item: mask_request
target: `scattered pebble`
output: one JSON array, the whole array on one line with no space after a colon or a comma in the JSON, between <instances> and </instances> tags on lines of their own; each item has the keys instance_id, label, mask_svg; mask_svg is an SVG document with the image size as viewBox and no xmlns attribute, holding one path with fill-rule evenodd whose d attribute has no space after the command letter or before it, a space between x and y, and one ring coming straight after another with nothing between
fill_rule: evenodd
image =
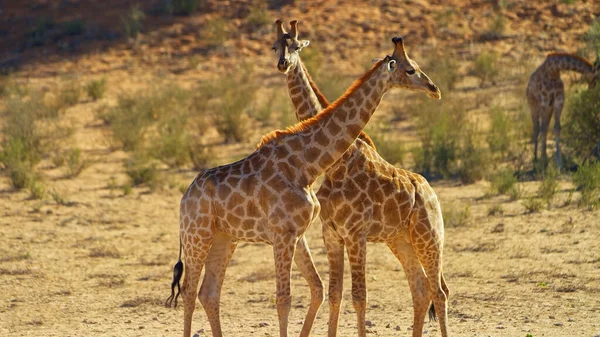
<instances>
[{"instance_id":1,"label":"scattered pebble","mask_svg":"<svg viewBox=\"0 0 600 337\"><path fill-rule=\"evenodd\" d=\"M259 322L258 325L258 327L265 327L269 326L269 323L265 322Z\"/></svg>"},{"instance_id":2,"label":"scattered pebble","mask_svg":"<svg viewBox=\"0 0 600 337\"><path fill-rule=\"evenodd\" d=\"M400 331L401 329L401 328L398 324L395 328L396 331Z\"/></svg>"},{"instance_id":3,"label":"scattered pebble","mask_svg":"<svg viewBox=\"0 0 600 337\"><path fill-rule=\"evenodd\" d=\"M386 326L386 328L391 328L391 323L388 323Z\"/></svg>"},{"instance_id":4,"label":"scattered pebble","mask_svg":"<svg viewBox=\"0 0 600 337\"><path fill-rule=\"evenodd\" d=\"M574 322L574 319L570 317L568 318L568 322Z\"/></svg>"},{"instance_id":5,"label":"scattered pebble","mask_svg":"<svg viewBox=\"0 0 600 337\"><path fill-rule=\"evenodd\" d=\"M372 327L376 325L369 320L367 320L366 319L365 324L367 327Z\"/></svg>"},{"instance_id":6,"label":"scattered pebble","mask_svg":"<svg viewBox=\"0 0 600 337\"><path fill-rule=\"evenodd\" d=\"M561 322L557 322L553 324L556 326L563 326L563 323Z\"/></svg>"},{"instance_id":7,"label":"scattered pebble","mask_svg":"<svg viewBox=\"0 0 600 337\"><path fill-rule=\"evenodd\" d=\"M505 329L505 327L503 326L497 326L496 329Z\"/></svg>"},{"instance_id":8,"label":"scattered pebble","mask_svg":"<svg viewBox=\"0 0 600 337\"><path fill-rule=\"evenodd\" d=\"M549 319L555 319L555 316L551 315L550 314Z\"/></svg>"},{"instance_id":9,"label":"scattered pebble","mask_svg":"<svg viewBox=\"0 0 600 337\"><path fill-rule=\"evenodd\" d=\"M157 317L153 317L152 320L154 321L158 321L158 318Z\"/></svg>"}]
</instances>

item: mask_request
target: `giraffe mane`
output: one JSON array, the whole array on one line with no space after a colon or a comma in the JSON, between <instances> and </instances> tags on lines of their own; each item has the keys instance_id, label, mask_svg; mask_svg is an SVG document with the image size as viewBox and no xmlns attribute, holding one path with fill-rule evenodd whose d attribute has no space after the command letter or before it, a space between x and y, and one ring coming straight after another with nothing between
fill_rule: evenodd
<instances>
[{"instance_id":1,"label":"giraffe mane","mask_svg":"<svg viewBox=\"0 0 600 337\"><path fill-rule=\"evenodd\" d=\"M312 126L319 123L331 111L336 109L344 103L345 103L349 96L355 91L368 79L375 73L384 60L381 60L373 65L373 67L360 78L353 83L346 91L346 92L335 101L329 105L320 113L312 117L302 121L292 126L288 127L284 130L275 130L263 136L257 147L257 149L268 143L291 134L299 133L306 130Z\"/></svg>"},{"instance_id":2,"label":"giraffe mane","mask_svg":"<svg viewBox=\"0 0 600 337\"><path fill-rule=\"evenodd\" d=\"M569 53L561 52L552 52L547 55L547 58L552 57L556 57L565 56L574 58L584 63L590 67L591 68L593 67L592 63L591 63L586 59L578 55Z\"/></svg>"},{"instance_id":3,"label":"giraffe mane","mask_svg":"<svg viewBox=\"0 0 600 337\"><path fill-rule=\"evenodd\" d=\"M330 104L327 99L324 95L319 89L312 79L303 62L301 62L302 67L310 85L318 100L321 105L325 110ZM374 149L377 149L371 137L367 135L363 130L358 137Z\"/></svg>"}]
</instances>

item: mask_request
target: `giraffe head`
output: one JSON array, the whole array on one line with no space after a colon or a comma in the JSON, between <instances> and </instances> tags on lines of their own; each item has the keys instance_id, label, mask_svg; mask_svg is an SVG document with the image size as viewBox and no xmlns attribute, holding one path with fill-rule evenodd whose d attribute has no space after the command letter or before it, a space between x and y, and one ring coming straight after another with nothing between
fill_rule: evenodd
<instances>
[{"instance_id":1,"label":"giraffe head","mask_svg":"<svg viewBox=\"0 0 600 337\"><path fill-rule=\"evenodd\" d=\"M299 58L299 51L310 44L309 40L298 40L297 20L290 21L291 30L288 32L284 31L282 19L275 22L277 29L277 38L272 48L274 51L278 59L277 68L282 73L287 73L292 67L296 66Z\"/></svg>"},{"instance_id":2,"label":"giraffe head","mask_svg":"<svg viewBox=\"0 0 600 337\"><path fill-rule=\"evenodd\" d=\"M388 55L384 60L388 70L391 74L390 83L388 84L392 87L398 87L413 91L423 91L427 93L430 98L439 99L441 98L441 93L439 89L421 69L415 61L409 58L404 47L402 37L395 37L391 39L394 44L394 51L392 55Z\"/></svg>"}]
</instances>

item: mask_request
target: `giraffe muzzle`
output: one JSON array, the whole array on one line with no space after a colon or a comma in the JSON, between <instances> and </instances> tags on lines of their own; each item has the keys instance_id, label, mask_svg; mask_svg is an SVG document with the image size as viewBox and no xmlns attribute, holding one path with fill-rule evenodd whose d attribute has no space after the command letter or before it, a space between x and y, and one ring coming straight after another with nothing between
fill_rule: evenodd
<instances>
[{"instance_id":1,"label":"giraffe muzzle","mask_svg":"<svg viewBox=\"0 0 600 337\"><path fill-rule=\"evenodd\" d=\"M287 71L289 67L290 63L288 60L284 59L280 59L277 65L277 69L281 72L283 73L287 72Z\"/></svg>"}]
</instances>

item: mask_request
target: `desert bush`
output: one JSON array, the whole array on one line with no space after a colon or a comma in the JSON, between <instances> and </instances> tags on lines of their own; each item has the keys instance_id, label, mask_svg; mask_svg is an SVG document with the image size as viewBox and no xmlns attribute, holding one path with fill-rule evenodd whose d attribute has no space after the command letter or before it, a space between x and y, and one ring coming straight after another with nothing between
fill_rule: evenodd
<instances>
[{"instance_id":1,"label":"desert bush","mask_svg":"<svg viewBox=\"0 0 600 337\"><path fill-rule=\"evenodd\" d=\"M152 161L150 157L143 153L137 153L137 152L125 161L125 172L129 177L133 186L137 186L144 185L153 190L160 186L160 176L156 164Z\"/></svg>"},{"instance_id":2,"label":"desert bush","mask_svg":"<svg viewBox=\"0 0 600 337\"><path fill-rule=\"evenodd\" d=\"M378 153L382 157L392 165L402 165L406 154L406 150L402 142L390 139L384 130L379 128L377 129L369 129L368 134L371 138L375 144Z\"/></svg>"},{"instance_id":3,"label":"desert bush","mask_svg":"<svg viewBox=\"0 0 600 337\"><path fill-rule=\"evenodd\" d=\"M73 36L82 34L84 31L85 26L85 22L81 20L77 19L73 20L71 20L64 23L63 24L63 29L65 34Z\"/></svg>"},{"instance_id":4,"label":"desert bush","mask_svg":"<svg viewBox=\"0 0 600 337\"><path fill-rule=\"evenodd\" d=\"M484 50L483 52L479 53L474 62L473 69L473 75L480 79L480 87L482 87L486 81L494 83L499 70L498 71L497 65L498 55L493 51L489 52Z\"/></svg>"},{"instance_id":5,"label":"desert bush","mask_svg":"<svg viewBox=\"0 0 600 337\"><path fill-rule=\"evenodd\" d=\"M490 194L494 195L497 194L510 194L516 187L518 180L511 169L503 169L492 175L490 181L491 184L490 189Z\"/></svg>"},{"instance_id":6,"label":"desert bush","mask_svg":"<svg viewBox=\"0 0 600 337\"><path fill-rule=\"evenodd\" d=\"M501 38L504 34L506 26L505 19L502 13L496 13L493 18L489 21L487 29L484 33L480 36L481 40L495 40Z\"/></svg>"},{"instance_id":7,"label":"desert bush","mask_svg":"<svg viewBox=\"0 0 600 337\"><path fill-rule=\"evenodd\" d=\"M530 197L525 199L522 203L523 205L526 209L528 213L535 213L540 211L543 205L543 204L542 200L532 197Z\"/></svg>"},{"instance_id":8,"label":"desert bush","mask_svg":"<svg viewBox=\"0 0 600 337\"><path fill-rule=\"evenodd\" d=\"M504 210L501 204L496 204L492 206L491 205L489 209L488 207L488 213L486 213L490 216L500 215L504 214Z\"/></svg>"},{"instance_id":9,"label":"desert bush","mask_svg":"<svg viewBox=\"0 0 600 337\"><path fill-rule=\"evenodd\" d=\"M511 137L513 128L513 122L505 111L496 106L490 109L489 113L491 124L489 131L487 132L486 139L491 154L502 159L507 158L511 148L511 144L515 141L514 137Z\"/></svg>"},{"instance_id":10,"label":"desert bush","mask_svg":"<svg viewBox=\"0 0 600 337\"><path fill-rule=\"evenodd\" d=\"M452 207L444 208L443 213L444 222L444 226L448 228L456 228L465 226L469 224L471 216L469 204L462 208L463 209L456 207Z\"/></svg>"},{"instance_id":11,"label":"desert bush","mask_svg":"<svg viewBox=\"0 0 600 337\"><path fill-rule=\"evenodd\" d=\"M205 0L163 0L158 3L158 8L156 8L157 13L167 14L182 15L186 16L190 15L195 12L199 8L203 8L204 6Z\"/></svg>"},{"instance_id":12,"label":"desert bush","mask_svg":"<svg viewBox=\"0 0 600 337\"><path fill-rule=\"evenodd\" d=\"M91 97L94 101L103 98L104 95L106 90L106 82L105 78L100 78L102 79L94 80L90 81L86 86L86 90L89 97Z\"/></svg>"},{"instance_id":13,"label":"desert bush","mask_svg":"<svg viewBox=\"0 0 600 337\"><path fill-rule=\"evenodd\" d=\"M35 27L31 31L26 34L27 44L34 46L43 46L46 42L49 37L50 31L54 28L56 24L54 20L50 17L42 17L44 16L38 18Z\"/></svg>"},{"instance_id":14,"label":"desert bush","mask_svg":"<svg viewBox=\"0 0 600 337\"><path fill-rule=\"evenodd\" d=\"M593 88L584 90L572 96L567 105L569 109L568 117L568 121L564 123L564 131L562 135L565 143L578 159L583 160L589 156L591 151L600 140L600 85Z\"/></svg>"},{"instance_id":15,"label":"desert bush","mask_svg":"<svg viewBox=\"0 0 600 337\"><path fill-rule=\"evenodd\" d=\"M457 157L458 159L458 164L457 173L462 183L469 184L482 179L486 174L489 162L488 157L488 151L481 146L480 136L472 126L463 127L463 131L461 135L461 142Z\"/></svg>"},{"instance_id":16,"label":"desert bush","mask_svg":"<svg viewBox=\"0 0 600 337\"><path fill-rule=\"evenodd\" d=\"M553 166L549 166L543 174L543 178L541 183L538 189L538 194L542 200L546 202L548 209L551 209L552 202L558 191L558 185L559 171Z\"/></svg>"},{"instance_id":17,"label":"desert bush","mask_svg":"<svg viewBox=\"0 0 600 337\"><path fill-rule=\"evenodd\" d=\"M203 89L205 92L210 91L212 95L219 93L218 97L214 97L208 105L208 109L212 110L212 114L217 131L223 136L226 143L244 141L247 135L248 109L253 107L252 101L254 102L258 88L258 84L254 79L251 66L245 63L236 71L217 80L212 82L210 87Z\"/></svg>"},{"instance_id":18,"label":"desert bush","mask_svg":"<svg viewBox=\"0 0 600 337\"><path fill-rule=\"evenodd\" d=\"M596 55L600 55L600 19L596 19L592 24L589 29L584 36L584 40L586 44L586 50L590 53Z\"/></svg>"},{"instance_id":19,"label":"desert bush","mask_svg":"<svg viewBox=\"0 0 600 337\"><path fill-rule=\"evenodd\" d=\"M67 151L66 155L67 173L67 177L72 178L76 177L89 165L88 161L82 158L81 151L79 148L75 147Z\"/></svg>"},{"instance_id":20,"label":"desert bush","mask_svg":"<svg viewBox=\"0 0 600 337\"><path fill-rule=\"evenodd\" d=\"M29 182L28 187L27 187L30 193L30 197L33 199L42 199L45 197L46 193L46 187L43 182L39 179L33 179L33 180Z\"/></svg>"},{"instance_id":21,"label":"desert bush","mask_svg":"<svg viewBox=\"0 0 600 337\"><path fill-rule=\"evenodd\" d=\"M256 5L252 6L249 14L246 18L246 28L251 31L261 31L265 27L269 26L272 22L271 17L267 9L266 4Z\"/></svg>"},{"instance_id":22,"label":"desert bush","mask_svg":"<svg viewBox=\"0 0 600 337\"><path fill-rule=\"evenodd\" d=\"M130 7L130 11L126 16L122 16L121 19L123 26L123 30L126 37L131 38L136 38L141 31L143 27L143 22L145 19L145 14L140 8L139 4L135 4Z\"/></svg>"},{"instance_id":23,"label":"desert bush","mask_svg":"<svg viewBox=\"0 0 600 337\"><path fill-rule=\"evenodd\" d=\"M445 54L436 49L433 52L433 56L430 57L426 63L426 72L430 78L434 79L435 84L439 87L443 97L444 96L454 89L459 79L459 63L453 54Z\"/></svg>"},{"instance_id":24,"label":"desert bush","mask_svg":"<svg viewBox=\"0 0 600 337\"><path fill-rule=\"evenodd\" d=\"M590 208L594 208L600 204L600 163L588 163L580 166L576 172L571 176L574 183L581 192L581 196L580 203L582 206L586 206Z\"/></svg>"},{"instance_id":25,"label":"desert bush","mask_svg":"<svg viewBox=\"0 0 600 337\"><path fill-rule=\"evenodd\" d=\"M116 141L127 151L135 150L143 145L143 141L148 127L154 120L152 105L150 101L140 92L133 94L127 94L119 97L116 106L111 108L106 112L104 117L111 129L113 139Z\"/></svg>"},{"instance_id":26,"label":"desert bush","mask_svg":"<svg viewBox=\"0 0 600 337\"><path fill-rule=\"evenodd\" d=\"M78 83L75 79L71 79L64 83L63 83L60 89L58 96L57 105L57 109L61 109L75 105L78 103L81 96L81 88Z\"/></svg>"},{"instance_id":27,"label":"desert bush","mask_svg":"<svg viewBox=\"0 0 600 337\"><path fill-rule=\"evenodd\" d=\"M216 18L209 19L202 28L200 34L201 38L208 46L213 48L222 46L224 42L229 39L230 33L228 28L227 23L224 18L218 17L214 17Z\"/></svg>"}]
</instances>

